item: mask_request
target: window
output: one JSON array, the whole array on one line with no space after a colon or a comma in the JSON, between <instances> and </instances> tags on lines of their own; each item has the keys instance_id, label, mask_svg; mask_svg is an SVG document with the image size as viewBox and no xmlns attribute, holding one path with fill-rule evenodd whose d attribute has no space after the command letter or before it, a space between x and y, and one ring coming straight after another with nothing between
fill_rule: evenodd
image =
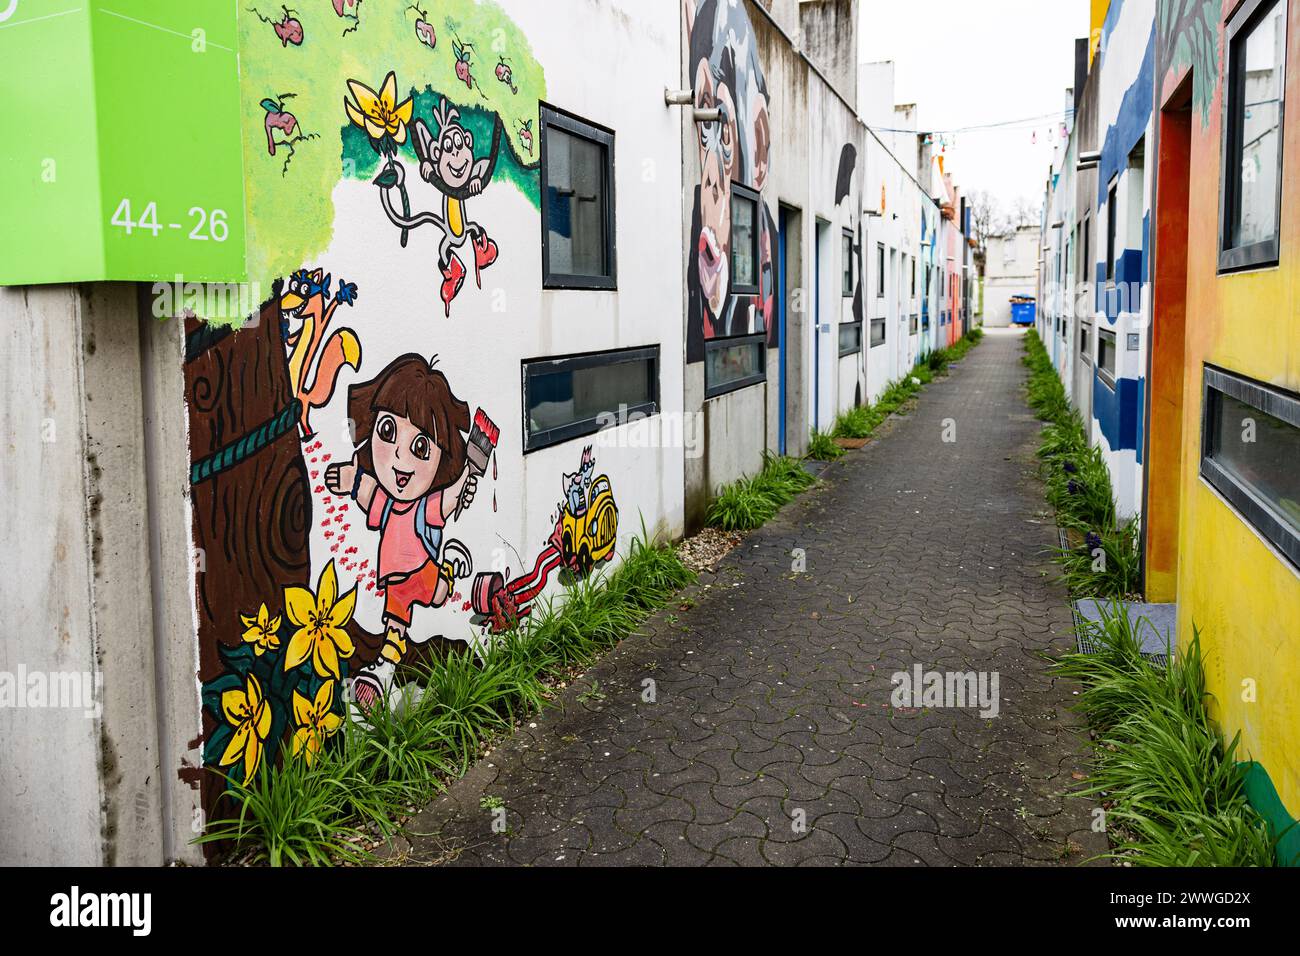
<instances>
[{"instance_id":1,"label":"window","mask_svg":"<svg viewBox=\"0 0 1300 956\"><path fill-rule=\"evenodd\" d=\"M1091 221L1090 216L1085 216L1080 227L1081 237L1078 246L1080 250L1080 261L1078 269L1078 280L1082 286L1086 287L1094 281L1094 268L1090 258L1091 254L1090 242L1091 236ZM1078 301L1083 301L1083 294L1081 290Z\"/></svg>"},{"instance_id":2,"label":"window","mask_svg":"<svg viewBox=\"0 0 1300 956\"><path fill-rule=\"evenodd\" d=\"M1107 202L1107 229L1106 252L1106 278L1107 282L1113 282L1115 277L1115 260L1117 229L1119 214L1117 199L1117 181L1109 187Z\"/></svg>"},{"instance_id":3,"label":"window","mask_svg":"<svg viewBox=\"0 0 1300 956\"><path fill-rule=\"evenodd\" d=\"M1113 387L1115 383L1116 367L1116 340L1114 331L1099 328L1097 335L1097 357L1096 362L1097 368L1103 380Z\"/></svg>"},{"instance_id":4,"label":"window","mask_svg":"<svg viewBox=\"0 0 1300 956\"><path fill-rule=\"evenodd\" d=\"M1143 245L1143 225L1146 214L1145 203L1145 138L1139 140L1129 155L1126 183L1126 201L1127 211L1123 246L1139 250ZM1140 310L1140 293L1132 291L1127 302L1121 299L1121 307L1128 311L1136 312ZM1124 275L1124 282L1134 290L1139 289L1138 276Z\"/></svg>"},{"instance_id":5,"label":"window","mask_svg":"<svg viewBox=\"0 0 1300 956\"><path fill-rule=\"evenodd\" d=\"M860 352L862 348L862 328L861 323L855 321L840 324L838 329L839 347L839 355L844 356Z\"/></svg>"},{"instance_id":6,"label":"window","mask_svg":"<svg viewBox=\"0 0 1300 956\"><path fill-rule=\"evenodd\" d=\"M543 105L540 109L540 156L543 287L550 288L612 289L616 287L615 228L613 186L614 134Z\"/></svg>"},{"instance_id":7,"label":"window","mask_svg":"<svg viewBox=\"0 0 1300 956\"><path fill-rule=\"evenodd\" d=\"M1274 264L1279 260L1279 235L1281 179L1287 5L1285 0L1246 0L1227 28L1228 61L1226 71L1223 169L1225 173L1222 189L1220 271Z\"/></svg>"},{"instance_id":8,"label":"window","mask_svg":"<svg viewBox=\"0 0 1300 956\"><path fill-rule=\"evenodd\" d=\"M758 282L759 198L757 192L733 182L731 204L731 291L738 294L756 294L760 292Z\"/></svg>"},{"instance_id":9,"label":"window","mask_svg":"<svg viewBox=\"0 0 1300 956\"><path fill-rule=\"evenodd\" d=\"M915 297L917 293L917 261L914 257L911 261L910 295Z\"/></svg>"},{"instance_id":10,"label":"window","mask_svg":"<svg viewBox=\"0 0 1300 956\"><path fill-rule=\"evenodd\" d=\"M870 347L876 347L885 344L886 338L886 319L883 317L871 319L871 324Z\"/></svg>"},{"instance_id":11,"label":"window","mask_svg":"<svg viewBox=\"0 0 1300 956\"><path fill-rule=\"evenodd\" d=\"M851 297L854 291L853 246L853 236L852 231L845 229L841 238L842 288L842 296Z\"/></svg>"},{"instance_id":12,"label":"window","mask_svg":"<svg viewBox=\"0 0 1300 956\"><path fill-rule=\"evenodd\" d=\"M1300 460L1300 397L1208 366L1204 372L1201 476L1223 495L1244 520L1285 554L1293 564L1300 566L1300 472L1295 463Z\"/></svg>"},{"instance_id":13,"label":"window","mask_svg":"<svg viewBox=\"0 0 1300 956\"><path fill-rule=\"evenodd\" d=\"M523 386L525 421L525 452L593 433L609 425L620 424L632 418L656 414L659 409L659 346L556 358L523 361Z\"/></svg>"},{"instance_id":14,"label":"window","mask_svg":"<svg viewBox=\"0 0 1300 956\"><path fill-rule=\"evenodd\" d=\"M760 334L755 336L715 340L706 343L705 363L706 399L747 386L765 381L765 336Z\"/></svg>"},{"instance_id":15,"label":"window","mask_svg":"<svg viewBox=\"0 0 1300 956\"><path fill-rule=\"evenodd\" d=\"M877 297L884 297L885 293L885 247L883 243L877 243Z\"/></svg>"},{"instance_id":16,"label":"window","mask_svg":"<svg viewBox=\"0 0 1300 956\"><path fill-rule=\"evenodd\" d=\"M1091 323L1085 322L1080 322L1080 328L1079 351L1084 363L1091 364L1091 339L1092 327Z\"/></svg>"},{"instance_id":17,"label":"window","mask_svg":"<svg viewBox=\"0 0 1300 956\"><path fill-rule=\"evenodd\" d=\"M918 332L919 324L919 315L916 313L912 313L909 320L909 334L915 334Z\"/></svg>"}]
</instances>

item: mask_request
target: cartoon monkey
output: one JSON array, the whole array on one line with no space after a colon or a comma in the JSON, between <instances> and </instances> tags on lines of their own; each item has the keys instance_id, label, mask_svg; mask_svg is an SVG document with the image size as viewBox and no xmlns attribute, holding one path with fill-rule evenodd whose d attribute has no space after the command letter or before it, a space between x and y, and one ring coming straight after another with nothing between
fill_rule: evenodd
<instances>
[{"instance_id":1,"label":"cartoon monkey","mask_svg":"<svg viewBox=\"0 0 1300 956\"><path fill-rule=\"evenodd\" d=\"M476 283L481 289L481 270L491 265L498 258L498 248L482 225L469 219L465 200L481 193L491 179L499 150L502 128L500 117L496 118L491 149L487 156L475 158L473 133L461 123L459 111L448 104L444 97L432 113L439 130L436 138L422 119L415 120L413 146L420 161L419 172L421 179L437 188L443 197L441 215L428 210L405 216L396 209L388 191L403 184L405 175L403 165L398 162L375 179L381 187L381 200L388 218L397 226L408 229L427 223L436 224L444 234L439 247L439 268L443 277L440 292L448 317L451 303L462 287L466 273L465 265L457 253L468 242L473 249Z\"/></svg>"}]
</instances>

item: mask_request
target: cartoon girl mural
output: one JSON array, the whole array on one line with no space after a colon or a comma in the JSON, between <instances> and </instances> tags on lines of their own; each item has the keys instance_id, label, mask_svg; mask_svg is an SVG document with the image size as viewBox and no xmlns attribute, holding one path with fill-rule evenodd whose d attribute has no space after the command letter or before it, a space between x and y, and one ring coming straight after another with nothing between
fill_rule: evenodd
<instances>
[{"instance_id":1,"label":"cartoon girl mural","mask_svg":"<svg viewBox=\"0 0 1300 956\"><path fill-rule=\"evenodd\" d=\"M472 502L478 480L467 466L465 435L470 429L469 407L453 393L445 376L420 354L398 356L370 382L351 386L348 397L348 416L355 426L358 446L350 463L330 465L325 474L326 484L332 494L349 495L365 512L368 527L379 532L378 583L383 588L385 641L380 664L355 678L352 694L364 708L384 686L377 673L384 664L399 665L408 651L406 636L414 606L441 607L447 602L455 582L472 574L472 558L459 540L443 539L447 524Z\"/></svg>"},{"instance_id":2,"label":"cartoon girl mural","mask_svg":"<svg viewBox=\"0 0 1300 956\"><path fill-rule=\"evenodd\" d=\"M683 0L687 32L688 76L692 81L696 109L721 111L718 121L697 124L701 182L696 192L688 253L688 284L687 362L702 361L706 339L768 331L771 342L775 333L771 320L774 302L773 238L776 226L765 203L760 203L759 230L758 295L734 295L729 284L732 252L731 194L733 181L761 193L769 174L770 124L766 81L758 56L756 37L744 5L720 0Z\"/></svg>"}]
</instances>

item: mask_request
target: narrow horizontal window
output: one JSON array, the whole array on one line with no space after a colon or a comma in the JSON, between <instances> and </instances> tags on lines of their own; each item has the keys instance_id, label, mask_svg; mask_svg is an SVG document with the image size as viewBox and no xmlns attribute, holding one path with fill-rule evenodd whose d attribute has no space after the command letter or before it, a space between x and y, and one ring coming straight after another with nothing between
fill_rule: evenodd
<instances>
[{"instance_id":1,"label":"narrow horizontal window","mask_svg":"<svg viewBox=\"0 0 1300 956\"><path fill-rule=\"evenodd\" d=\"M731 204L731 291L738 294L758 294L759 290L757 269L759 260L758 240L759 236L759 212L758 193L733 182Z\"/></svg>"},{"instance_id":2,"label":"narrow horizontal window","mask_svg":"<svg viewBox=\"0 0 1300 956\"><path fill-rule=\"evenodd\" d=\"M871 319L871 325L870 346L873 348L884 344L886 340L886 321L884 317Z\"/></svg>"},{"instance_id":3,"label":"narrow horizontal window","mask_svg":"<svg viewBox=\"0 0 1300 956\"><path fill-rule=\"evenodd\" d=\"M1217 369L1206 367L1204 374L1203 427L1201 474L1251 526L1284 553L1293 564L1300 566L1300 431L1300 397Z\"/></svg>"},{"instance_id":4,"label":"narrow horizontal window","mask_svg":"<svg viewBox=\"0 0 1300 956\"><path fill-rule=\"evenodd\" d=\"M623 423L632 418L656 414L659 410L659 346L554 358L523 361L523 386L526 452L596 432L602 428Z\"/></svg>"},{"instance_id":5,"label":"narrow horizontal window","mask_svg":"<svg viewBox=\"0 0 1300 956\"><path fill-rule=\"evenodd\" d=\"M839 355L844 356L860 352L862 348L862 327L860 322L841 323L838 330L839 346Z\"/></svg>"},{"instance_id":6,"label":"narrow horizontal window","mask_svg":"<svg viewBox=\"0 0 1300 956\"><path fill-rule=\"evenodd\" d=\"M705 364L705 397L712 397L744 387L765 381L766 375L765 365L766 355L765 337L761 334L749 337L713 340L706 343Z\"/></svg>"},{"instance_id":7,"label":"narrow horizontal window","mask_svg":"<svg viewBox=\"0 0 1300 956\"><path fill-rule=\"evenodd\" d=\"M1097 367L1104 380L1113 387L1116 375L1116 338L1114 332L1106 329L1099 329L1097 337Z\"/></svg>"},{"instance_id":8,"label":"narrow horizontal window","mask_svg":"<svg viewBox=\"0 0 1300 956\"><path fill-rule=\"evenodd\" d=\"M615 225L613 183L614 134L543 105L540 110L540 148L541 208L543 227L543 285L547 288L613 289L616 285Z\"/></svg>"}]
</instances>

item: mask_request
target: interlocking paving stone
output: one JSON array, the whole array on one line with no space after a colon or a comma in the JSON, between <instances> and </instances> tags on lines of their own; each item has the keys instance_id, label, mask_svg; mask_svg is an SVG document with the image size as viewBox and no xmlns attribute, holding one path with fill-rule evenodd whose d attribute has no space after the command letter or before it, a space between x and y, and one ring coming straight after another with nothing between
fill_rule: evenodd
<instances>
[{"instance_id":1,"label":"interlocking paving stone","mask_svg":"<svg viewBox=\"0 0 1300 956\"><path fill-rule=\"evenodd\" d=\"M824 470L824 482L747 539L689 592L693 607L660 614L596 665L547 712L517 733L411 822L409 862L447 862L454 865L1076 865L1106 850L1104 836L1092 832L1089 802L1065 796L1086 768L1083 720L1071 710L1074 687L1052 676L1042 655L1072 650L1071 613L1049 558L1057 536L1033 469L1039 426L1023 404L1019 338L992 334L867 445ZM893 710L891 674L922 669L999 673L1000 713L990 720L967 708ZM497 798L506 809L507 832L495 833L482 797ZM792 549L805 549L807 572L792 571ZM655 703L640 699L646 676L656 681ZM594 680L606 697L579 701ZM956 443L940 440L949 418L956 426Z\"/></svg>"}]
</instances>

